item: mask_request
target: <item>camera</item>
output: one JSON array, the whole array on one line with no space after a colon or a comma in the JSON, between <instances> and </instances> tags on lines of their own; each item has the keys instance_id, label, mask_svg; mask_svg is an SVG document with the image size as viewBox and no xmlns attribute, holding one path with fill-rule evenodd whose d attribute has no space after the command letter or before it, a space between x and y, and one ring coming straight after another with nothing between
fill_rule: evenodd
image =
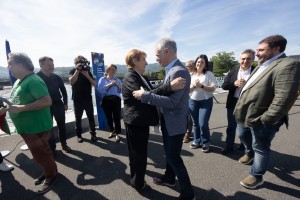
<instances>
[{"instance_id":1,"label":"camera","mask_svg":"<svg viewBox=\"0 0 300 200\"><path fill-rule=\"evenodd\" d=\"M87 59L81 58L78 62L78 64L77 69L85 71L90 71L90 63Z\"/></svg>"}]
</instances>

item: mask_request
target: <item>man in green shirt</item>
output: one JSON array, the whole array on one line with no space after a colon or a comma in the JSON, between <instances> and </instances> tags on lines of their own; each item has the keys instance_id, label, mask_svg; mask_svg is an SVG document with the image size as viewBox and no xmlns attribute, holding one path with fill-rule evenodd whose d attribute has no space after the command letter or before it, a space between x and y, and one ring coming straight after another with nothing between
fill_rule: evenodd
<instances>
[{"instance_id":1,"label":"man in green shirt","mask_svg":"<svg viewBox=\"0 0 300 200\"><path fill-rule=\"evenodd\" d=\"M14 77L18 79L13 86L10 101L13 103L7 108L11 119L15 126L17 133L20 134L28 146L35 160L40 164L43 169L43 174L34 181L35 185L41 185L37 192L39 194L43 194L49 191L55 183L57 179L57 166L48 144L49 137L53 134L52 130L53 128L52 119L50 113L50 107L52 103L47 87L41 78L34 74L34 67L30 58L26 54L20 53L9 53L8 67Z\"/></svg>"}]
</instances>

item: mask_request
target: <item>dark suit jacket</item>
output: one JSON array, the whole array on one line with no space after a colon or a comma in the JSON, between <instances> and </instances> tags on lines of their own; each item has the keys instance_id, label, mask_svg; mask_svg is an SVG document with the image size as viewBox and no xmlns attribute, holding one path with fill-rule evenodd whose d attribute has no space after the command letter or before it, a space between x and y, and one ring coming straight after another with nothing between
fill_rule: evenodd
<instances>
[{"instance_id":1,"label":"dark suit jacket","mask_svg":"<svg viewBox=\"0 0 300 200\"><path fill-rule=\"evenodd\" d=\"M262 123L268 125L272 125L280 122L288 112L296 100L298 95L297 92L300 87L300 62L288 57L284 54L274 61L257 77L241 95L235 107L235 116L237 123L249 127L254 127ZM256 68L249 78L257 71L258 67Z\"/></svg>"},{"instance_id":2,"label":"dark suit jacket","mask_svg":"<svg viewBox=\"0 0 300 200\"><path fill-rule=\"evenodd\" d=\"M136 90L139 90L141 86L146 90L149 91L148 87L145 84L142 80L139 74L133 69L129 68L128 72L123 80L122 87L122 95L124 102L124 118L123 116L124 123L137 126L153 126L157 125L159 121L158 117L157 108L153 106L147 104L141 103L141 101L134 98L132 92ZM171 94L171 89L170 84L163 85L156 89L153 89L147 77L143 76L147 82L150 87L158 94L167 95Z\"/></svg>"},{"instance_id":3,"label":"dark suit jacket","mask_svg":"<svg viewBox=\"0 0 300 200\"><path fill-rule=\"evenodd\" d=\"M234 84L234 83L237 79L238 78L238 74L239 68L234 68L236 69L232 69L227 75L224 80L224 83L222 85L222 89L224 90L228 90L229 92L227 98L226 104L226 108L234 108L237 102L237 99L234 97L235 91L237 88ZM251 71L252 73L255 67L253 66L251 66Z\"/></svg>"}]
</instances>

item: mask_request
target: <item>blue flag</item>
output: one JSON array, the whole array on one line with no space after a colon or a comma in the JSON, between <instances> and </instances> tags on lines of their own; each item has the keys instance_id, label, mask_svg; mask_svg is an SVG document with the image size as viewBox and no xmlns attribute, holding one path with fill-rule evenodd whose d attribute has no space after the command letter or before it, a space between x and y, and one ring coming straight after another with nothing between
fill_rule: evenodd
<instances>
[{"instance_id":1,"label":"blue flag","mask_svg":"<svg viewBox=\"0 0 300 200\"><path fill-rule=\"evenodd\" d=\"M5 45L6 49L6 53L7 59L8 61L8 56L11 51L10 49L10 45L8 41L6 39ZM10 70L8 70L9 72L9 79L12 86L13 86L14 82L15 84L16 78L12 76L12 74Z\"/></svg>"},{"instance_id":2,"label":"blue flag","mask_svg":"<svg viewBox=\"0 0 300 200\"><path fill-rule=\"evenodd\" d=\"M100 78L103 77L105 71L104 66L104 55L101 53L91 52L92 62L93 73L96 78L95 94L96 100L97 112L99 129L102 128L106 128L108 127L105 115L100 103L102 100L101 96L97 90L97 85L99 81Z\"/></svg>"}]
</instances>

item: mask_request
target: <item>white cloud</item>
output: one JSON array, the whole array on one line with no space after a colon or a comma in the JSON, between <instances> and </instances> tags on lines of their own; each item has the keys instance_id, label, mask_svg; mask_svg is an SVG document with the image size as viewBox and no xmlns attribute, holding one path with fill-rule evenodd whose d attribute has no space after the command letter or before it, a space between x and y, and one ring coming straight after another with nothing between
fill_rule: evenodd
<instances>
[{"instance_id":1,"label":"white cloud","mask_svg":"<svg viewBox=\"0 0 300 200\"><path fill-rule=\"evenodd\" d=\"M10 41L12 51L21 51L27 53L32 59L38 68L38 58L45 55L53 57L57 66L72 66L74 57L81 54L90 59L90 52L94 51L104 53L106 64L114 63L119 64L124 64L124 56L129 49L136 48L143 50L149 55L147 59L149 63L155 62L154 45L161 37L172 37L177 42L179 58L184 61L195 57L202 52L210 57L221 51L234 51L237 57L241 51L247 48L255 49L258 42L264 37L271 34L282 34L288 38L287 54L299 54L299 44L300 20L296 17L300 8L300 2L293 0L282 2L272 0L260 1L242 1L236 0L226 1L222 0L210 1L203 0L195 1L176 0L172 1L164 0L133 0L129 1L117 0L112 1L100 0L80 0L76 1L66 0L45 0L41 1L31 0L1 0L0 5L0 31L0 66L6 66L4 42L6 38Z\"/></svg>"}]
</instances>

